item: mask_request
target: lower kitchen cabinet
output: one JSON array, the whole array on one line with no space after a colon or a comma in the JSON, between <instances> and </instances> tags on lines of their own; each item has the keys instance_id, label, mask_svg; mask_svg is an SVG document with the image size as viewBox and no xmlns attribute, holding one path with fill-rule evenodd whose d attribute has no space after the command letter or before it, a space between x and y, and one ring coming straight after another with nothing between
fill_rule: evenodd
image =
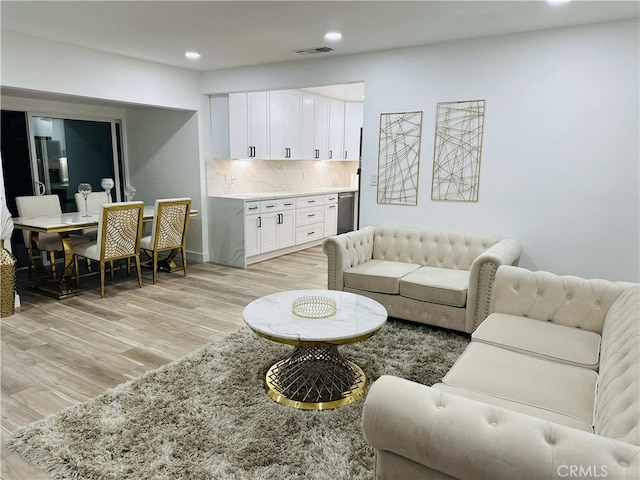
<instances>
[{"instance_id":1,"label":"lower kitchen cabinet","mask_svg":"<svg viewBox=\"0 0 640 480\"><path fill-rule=\"evenodd\" d=\"M337 194L322 195L306 195L258 200L248 200L224 197L210 197L209 202L209 248L210 260L214 262L243 268L250 264L318 244L326 237L337 233Z\"/></svg>"}]
</instances>

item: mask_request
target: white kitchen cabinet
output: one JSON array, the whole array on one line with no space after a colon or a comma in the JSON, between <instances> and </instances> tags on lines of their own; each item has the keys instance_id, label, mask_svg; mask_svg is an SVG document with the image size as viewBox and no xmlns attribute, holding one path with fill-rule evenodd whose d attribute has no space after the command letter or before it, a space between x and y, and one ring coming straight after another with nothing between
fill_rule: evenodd
<instances>
[{"instance_id":1,"label":"white kitchen cabinet","mask_svg":"<svg viewBox=\"0 0 640 480\"><path fill-rule=\"evenodd\" d=\"M229 94L229 118L230 154L231 158L269 158L269 125L268 92L249 92L249 93Z\"/></svg>"},{"instance_id":2,"label":"white kitchen cabinet","mask_svg":"<svg viewBox=\"0 0 640 480\"><path fill-rule=\"evenodd\" d=\"M325 237L335 235L337 234L338 210L337 206L338 194L326 194L324 197L324 223L323 234Z\"/></svg>"},{"instance_id":3,"label":"white kitchen cabinet","mask_svg":"<svg viewBox=\"0 0 640 480\"><path fill-rule=\"evenodd\" d=\"M314 196L305 196L296 198L296 244L298 245L324 238L324 195L316 195Z\"/></svg>"},{"instance_id":4,"label":"white kitchen cabinet","mask_svg":"<svg viewBox=\"0 0 640 480\"><path fill-rule=\"evenodd\" d=\"M295 90L282 90L269 92L269 150L271 159L302 159L302 92Z\"/></svg>"},{"instance_id":5,"label":"white kitchen cabinet","mask_svg":"<svg viewBox=\"0 0 640 480\"><path fill-rule=\"evenodd\" d=\"M254 214L250 215L246 215L244 225L244 254L248 257L256 255L260 253L260 223L261 221L260 214Z\"/></svg>"},{"instance_id":6,"label":"white kitchen cabinet","mask_svg":"<svg viewBox=\"0 0 640 480\"><path fill-rule=\"evenodd\" d=\"M210 261L226 265L243 268L250 264L320 244L325 237L335 234L337 229L337 207L338 193L322 193L276 196L247 199L237 198L233 195L210 197L208 205L210 214L208 220Z\"/></svg>"},{"instance_id":7,"label":"white kitchen cabinet","mask_svg":"<svg viewBox=\"0 0 640 480\"><path fill-rule=\"evenodd\" d=\"M260 253L264 253L288 247L295 244L295 203L292 199L284 200L275 199L260 202L260 219L259 226L260 230L259 234L260 238Z\"/></svg>"},{"instance_id":8,"label":"white kitchen cabinet","mask_svg":"<svg viewBox=\"0 0 640 480\"><path fill-rule=\"evenodd\" d=\"M328 158L335 160L344 160L345 108L345 102L335 99L329 99L329 119L328 142Z\"/></svg>"},{"instance_id":9,"label":"white kitchen cabinet","mask_svg":"<svg viewBox=\"0 0 640 480\"><path fill-rule=\"evenodd\" d=\"M302 153L304 159L328 159L329 107L329 99L327 98L303 92L303 114L302 137Z\"/></svg>"},{"instance_id":10,"label":"white kitchen cabinet","mask_svg":"<svg viewBox=\"0 0 640 480\"><path fill-rule=\"evenodd\" d=\"M363 123L363 103L359 102L345 102L345 109L344 134L344 159L358 161L360 154L360 140L361 130Z\"/></svg>"}]
</instances>

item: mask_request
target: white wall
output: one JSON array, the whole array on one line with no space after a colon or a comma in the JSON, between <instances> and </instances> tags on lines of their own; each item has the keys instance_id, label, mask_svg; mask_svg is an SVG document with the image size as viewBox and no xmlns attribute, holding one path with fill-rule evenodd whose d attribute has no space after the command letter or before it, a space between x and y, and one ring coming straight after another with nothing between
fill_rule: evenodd
<instances>
[{"instance_id":1,"label":"white wall","mask_svg":"<svg viewBox=\"0 0 640 480\"><path fill-rule=\"evenodd\" d=\"M136 104L195 110L200 108L199 92L201 73L157 64L74 46L52 42L31 36L2 30L2 54L0 59L2 70L1 86L44 92L52 92L90 98L96 98Z\"/></svg>"},{"instance_id":2,"label":"white wall","mask_svg":"<svg viewBox=\"0 0 640 480\"><path fill-rule=\"evenodd\" d=\"M80 115L86 117L119 118L123 120L127 166L131 182L139 191L137 198L151 204L157 197L192 196L194 208L200 209L200 216L191 219L188 248L192 257L207 261L207 231L201 228L201 218L206 218L206 183L205 156L210 156L209 98L201 93L201 73L53 42L12 32L2 31L1 82L3 89L2 108L57 114Z\"/></svg>"},{"instance_id":3,"label":"white wall","mask_svg":"<svg viewBox=\"0 0 640 480\"><path fill-rule=\"evenodd\" d=\"M137 108L127 111L127 129L128 171L130 184L136 188L135 200L141 200L147 205L153 205L158 198L192 197L192 208L202 211L200 176L198 114L194 112L152 108ZM187 249L190 255L199 261L203 260L202 214L190 219Z\"/></svg>"},{"instance_id":4,"label":"white wall","mask_svg":"<svg viewBox=\"0 0 640 480\"><path fill-rule=\"evenodd\" d=\"M420 110L424 111L418 207L377 205L375 187L363 184L361 224L396 224L467 233L481 233L518 239L524 248L520 266L566 274L640 282L639 81L639 27L636 21L626 21L389 51L207 73L204 77L204 93L285 88L364 81L366 94L363 140L363 178L377 171L379 117L381 113ZM435 111L437 102L485 98L486 108L479 203L434 202L430 200Z\"/></svg>"}]
</instances>

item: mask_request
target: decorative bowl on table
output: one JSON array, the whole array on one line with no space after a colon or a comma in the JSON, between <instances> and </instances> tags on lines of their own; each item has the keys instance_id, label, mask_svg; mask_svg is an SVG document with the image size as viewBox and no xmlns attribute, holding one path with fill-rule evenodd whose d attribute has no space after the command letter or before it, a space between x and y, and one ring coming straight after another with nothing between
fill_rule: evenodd
<instances>
[{"instance_id":1,"label":"decorative bowl on table","mask_svg":"<svg viewBox=\"0 0 640 480\"><path fill-rule=\"evenodd\" d=\"M306 318L324 318L332 316L337 312L337 308L336 301L332 298L320 296L305 296L294 300L292 303L292 310L295 315Z\"/></svg>"}]
</instances>

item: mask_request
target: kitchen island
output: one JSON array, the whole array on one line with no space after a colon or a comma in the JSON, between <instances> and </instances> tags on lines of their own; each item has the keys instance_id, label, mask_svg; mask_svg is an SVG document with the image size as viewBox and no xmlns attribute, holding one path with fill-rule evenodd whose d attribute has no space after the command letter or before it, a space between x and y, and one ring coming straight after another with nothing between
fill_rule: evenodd
<instances>
[{"instance_id":1,"label":"kitchen island","mask_svg":"<svg viewBox=\"0 0 640 480\"><path fill-rule=\"evenodd\" d=\"M234 194L210 196L208 200L209 256L211 262L243 268L250 264L321 244L325 237L337 234L338 204L338 194L342 192L357 192L357 189L349 187L328 187L305 190Z\"/></svg>"}]
</instances>

